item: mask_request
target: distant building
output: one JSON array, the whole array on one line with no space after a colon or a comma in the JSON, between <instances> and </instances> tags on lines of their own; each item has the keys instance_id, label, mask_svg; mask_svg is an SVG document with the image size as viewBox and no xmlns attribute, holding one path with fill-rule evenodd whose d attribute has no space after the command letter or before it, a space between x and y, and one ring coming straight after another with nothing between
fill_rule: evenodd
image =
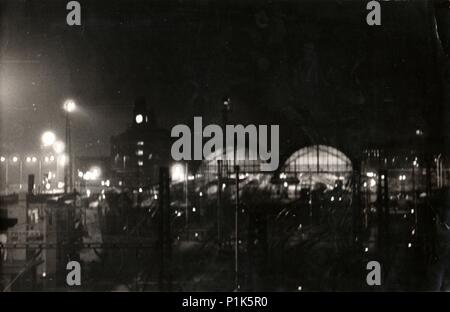
<instances>
[{"instance_id":1,"label":"distant building","mask_svg":"<svg viewBox=\"0 0 450 312\"><path fill-rule=\"evenodd\" d=\"M146 187L158 183L158 174L159 166L170 164L170 135L169 131L159 128L156 122L154 113L148 109L144 98L138 98L135 103L131 125L122 133L111 138L111 168L114 185L133 188L140 187Z\"/></svg>"}]
</instances>

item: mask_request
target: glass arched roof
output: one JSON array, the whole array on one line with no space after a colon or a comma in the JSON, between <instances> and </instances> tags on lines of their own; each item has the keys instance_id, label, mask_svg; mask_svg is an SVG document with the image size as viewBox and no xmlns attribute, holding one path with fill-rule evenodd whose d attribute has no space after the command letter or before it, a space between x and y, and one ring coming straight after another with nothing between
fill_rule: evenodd
<instances>
[{"instance_id":1,"label":"glass arched roof","mask_svg":"<svg viewBox=\"0 0 450 312\"><path fill-rule=\"evenodd\" d=\"M350 160L344 153L333 147L324 145L315 145L302 148L293 153L285 162L283 168L284 172L310 172L323 173L346 172L352 171L352 165Z\"/></svg>"}]
</instances>

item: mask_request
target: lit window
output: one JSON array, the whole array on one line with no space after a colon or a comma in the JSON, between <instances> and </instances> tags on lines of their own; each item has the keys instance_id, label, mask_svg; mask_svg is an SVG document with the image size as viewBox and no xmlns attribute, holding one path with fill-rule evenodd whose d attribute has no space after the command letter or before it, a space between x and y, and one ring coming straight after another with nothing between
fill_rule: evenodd
<instances>
[{"instance_id":1,"label":"lit window","mask_svg":"<svg viewBox=\"0 0 450 312\"><path fill-rule=\"evenodd\" d=\"M137 144L139 146L144 146L144 141L138 141Z\"/></svg>"},{"instance_id":2,"label":"lit window","mask_svg":"<svg viewBox=\"0 0 450 312\"><path fill-rule=\"evenodd\" d=\"M138 166L143 166L143 161L141 160L138 161Z\"/></svg>"},{"instance_id":3,"label":"lit window","mask_svg":"<svg viewBox=\"0 0 450 312\"><path fill-rule=\"evenodd\" d=\"M136 150L136 155L141 156L143 155L143 150Z\"/></svg>"}]
</instances>

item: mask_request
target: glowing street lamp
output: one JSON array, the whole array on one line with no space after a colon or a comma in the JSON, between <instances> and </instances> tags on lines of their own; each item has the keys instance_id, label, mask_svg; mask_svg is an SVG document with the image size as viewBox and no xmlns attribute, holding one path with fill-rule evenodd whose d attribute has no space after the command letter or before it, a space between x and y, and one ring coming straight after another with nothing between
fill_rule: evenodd
<instances>
[{"instance_id":1,"label":"glowing street lamp","mask_svg":"<svg viewBox=\"0 0 450 312\"><path fill-rule=\"evenodd\" d=\"M180 164L176 164L172 166L171 171L172 181L179 182L177 181L182 181L184 178L185 174L183 166Z\"/></svg>"},{"instance_id":2,"label":"glowing street lamp","mask_svg":"<svg viewBox=\"0 0 450 312\"><path fill-rule=\"evenodd\" d=\"M97 167L93 167L92 169L91 167L90 173L91 171L91 175L93 180L97 180L100 177L101 173L101 169Z\"/></svg>"},{"instance_id":3,"label":"glowing street lamp","mask_svg":"<svg viewBox=\"0 0 450 312\"><path fill-rule=\"evenodd\" d=\"M66 165L68 161L68 157L64 154L62 154L59 158L58 160L61 166L64 166L62 167L66 166Z\"/></svg>"},{"instance_id":4,"label":"glowing street lamp","mask_svg":"<svg viewBox=\"0 0 450 312\"><path fill-rule=\"evenodd\" d=\"M44 146L45 147L46 147L50 146L54 144L56 140L56 135L51 131L48 131L44 132L41 138L42 142Z\"/></svg>"},{"instance_id":5,"label":"glowing street lamp","mask_svg":"<svg viewBox=\"0 0 450 312\"><path fill-rule=\"evenodd\" d=\"M61 141L57 141L53 144L53 148L55 152L55 153L60 154L64 152L65 148L65 144Z\"/></svg>"},{"instance_id":6,"label":"glowing street lamp","mask_svg":"<svg viewBox=\"0 0 450 312\"><path fill-rule=\"evenodd\" d=\"M27 163L32 163L30 162L36 163L37 161L37 157L33 156L27 156L25 160L26 160Z\"/></svg>"},{"instance_id":7,"label":"glowing street lamp","mask_svg":"<svg viewBox=\"0 0 450 312\"><path fill-rule=\"evenodd\" d=\"M143 116L142 114L138 114L137 116L136 114L135 120L137 124L141 124L143 121Z\"/></svg>"},{"instance_id":8,"label":"glowing street lamp","mask_svg":"<svg viewBox=\"0 0 450 312\"><path fill-rule=\"evenodd\" d=\"M76 108L76 106L75 101L71 99L67 99L64 103L63 107L65 111L69 113L73 112Z\"/></svg>"},{"instance_id":9,"label":"glowing street lamp","mask_svg":"<svg viewBox=\"0 0 450 312\"><path fill-rule=\"evenodd\" d=\"M22 187L22 160L19 159L19 157L15 156L14 155L12 159L13 163L15 163L19 162L19 186L21 190Z\"/></svg>"}]
</instances>

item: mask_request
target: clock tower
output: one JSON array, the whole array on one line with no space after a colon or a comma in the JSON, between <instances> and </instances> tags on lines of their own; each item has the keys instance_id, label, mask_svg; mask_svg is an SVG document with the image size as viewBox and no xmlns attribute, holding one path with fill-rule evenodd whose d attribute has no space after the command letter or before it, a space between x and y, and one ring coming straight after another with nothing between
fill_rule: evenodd
<instances>
[{"instance_id":1,"label":"clock tower","mask_svg":"<svg viewBox=\"0 0 450 312\"><path fill-rule=\"evenodd\" d=\"M139 97L135 102L133 112L133 126L138 127L142 127L147 126L149 122L149 118L148 113L146 102L144 97Z\"/></svg>"}]
</instances>

